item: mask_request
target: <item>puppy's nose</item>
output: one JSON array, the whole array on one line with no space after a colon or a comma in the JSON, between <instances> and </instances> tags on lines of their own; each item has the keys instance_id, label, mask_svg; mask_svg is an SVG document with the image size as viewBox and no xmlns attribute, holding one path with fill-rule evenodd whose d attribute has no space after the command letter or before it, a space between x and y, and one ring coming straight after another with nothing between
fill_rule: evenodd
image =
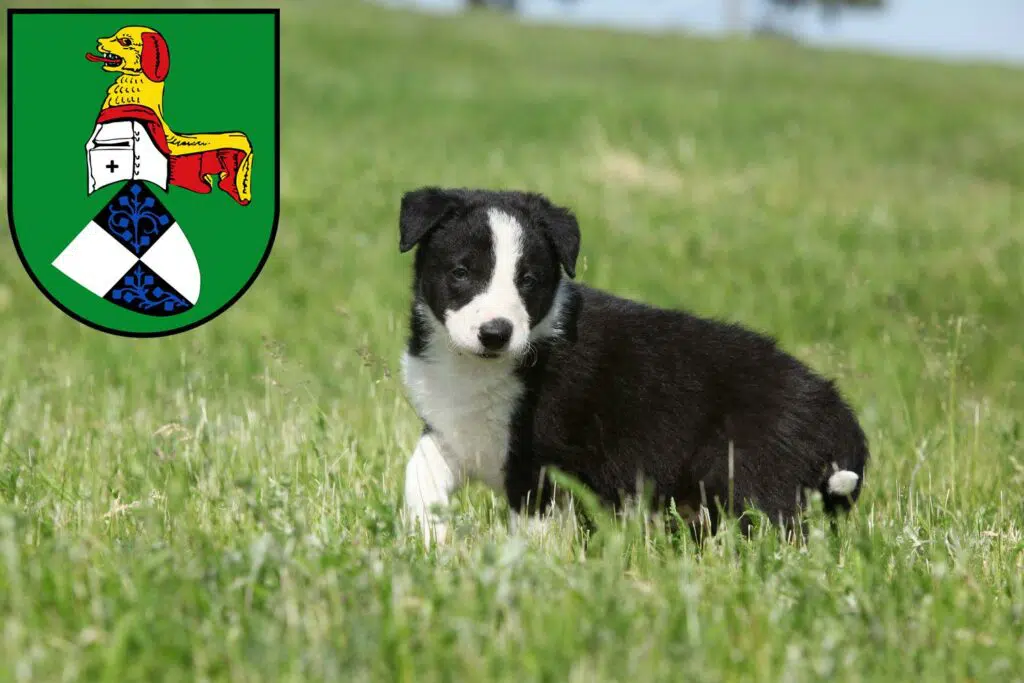
<instances>
[{"instance_id":1,"label":"puppy's nose","mask_svg":"<svg viewBox=\"0 0 1024 683\"><path fill-rule=\"evenodd\" d=\"M478 335L480 342L485 349L489 351L497 351L502 349L508 344L513 332L513 326L510 320L503 318L496 318L484 323L480 327Z\"/></svg>"}]
</instances>

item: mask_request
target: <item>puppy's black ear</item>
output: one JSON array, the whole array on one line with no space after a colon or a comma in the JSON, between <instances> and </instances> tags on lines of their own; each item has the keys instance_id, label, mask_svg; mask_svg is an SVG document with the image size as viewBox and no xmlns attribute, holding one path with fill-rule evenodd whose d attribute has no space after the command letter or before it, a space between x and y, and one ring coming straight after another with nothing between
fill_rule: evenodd
<instances>
[{"instance_id":1,"label":"puppy's black ear","mask_svg":"<svg viewBox=\"0 0 1024 683\"><path fill-rule=\"evenodd\" d=\"M404 194L401 202L400 217L400 252L405 253L411 249L444 218L457 204L457 197L452 193L439 187L423 187Z\"/></svg>"},{"instance_id":2,"label":"puppy's black ear","mask_svg":"<svg viewBox=\"0 0 1024 683\"><path fill-rule=\"evenodd\" d=\"M575 268L580 249L581 236L577 219L568 208L556 205L541 194L530 194L531 207L534 218L542 227L553 246L561 264L567 275L571 278L575 278Z\"/></svg>"}]
</instances>

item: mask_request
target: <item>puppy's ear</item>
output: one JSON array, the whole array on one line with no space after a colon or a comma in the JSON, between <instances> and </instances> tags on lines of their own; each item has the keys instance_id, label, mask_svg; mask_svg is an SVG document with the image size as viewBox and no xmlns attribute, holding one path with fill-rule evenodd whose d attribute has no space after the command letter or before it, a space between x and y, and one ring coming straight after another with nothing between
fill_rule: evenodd
<instances>
[{"instance_id":1,"label":"puppy's ear","mask_svg":"<svg viewBox=\"0 0 1024 683\"><path fill-rule=\"evenodd\" d=\"M534 193L529 196L533 217L541 226L554 248L562 267L570 278L575 278L575 268L580 249L581 237L577 219L568 208L556 205L542 195Z\"/></svg>"},{"instance_id":2,"label":"puppy's ear","mask_svg":"<svg viewBox=\"0 0 1024 683\"><path fill-rule=\"evenodd\" d=\"M142 71L147 78L154 82L161 82L166 79L169 69L169 52L167 44L161 34L154 32L144 32L142 36L142 49L140 57Z\"/></svg>"},{"instance_id":3,"label":"puppy's ear","mask_svg":"<svg viewBox=\"0 0 1024 683\"><path fill-rule=\"evenodd\" d=\"M404 194L401 202L400 215L400 240L399 247L401 254L409 251L445 218L458 204L458 197L452 192L436 187L423 187Z\"/></svg>"}]
</instances>

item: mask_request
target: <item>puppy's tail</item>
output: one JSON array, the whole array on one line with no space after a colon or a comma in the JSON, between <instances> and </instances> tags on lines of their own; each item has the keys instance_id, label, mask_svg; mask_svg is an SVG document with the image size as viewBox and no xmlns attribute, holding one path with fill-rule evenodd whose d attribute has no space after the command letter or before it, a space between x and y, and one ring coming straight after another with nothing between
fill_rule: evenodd
<instances>
[{"instance_id":1,"label":"puppy's tail","mask_svg":"<svg viewBox=\"0 0 1024 683\"><path fill-rule=\"evenodd\" d=\"M831 449L819 486L826 513L834 513L850 510L860 495L864 480L864 476L870 460L870 452L867 439L852 409L843 402L837 391L833 387L835 399L838 405L834 430L830 435Z\"/></svg>"},{"instance_id":2,"label":"puppy's tail","mask_svg":"<svg viewBox=\"0 0 1024 683\"><path fill-rule=\"evenodd\" d=\"M848 510L858 498L862 482L862 474L849 469L844 469L833 465L833 470L822 484L820 489L824 499L826 510L832 512L839 510Z\"/></svg>"},{"instance_id":3,"label":"puppy's tail","mask_svg":"<svg viewBox=\"0 0 1024 683\"><path fill-rule=\"evenodd\" d=\"M859 488L860 475L850 470L841 469L833 473L826 482L827 491L828 495L840 497L848 497Z\"/></svg>"}]
</instances>

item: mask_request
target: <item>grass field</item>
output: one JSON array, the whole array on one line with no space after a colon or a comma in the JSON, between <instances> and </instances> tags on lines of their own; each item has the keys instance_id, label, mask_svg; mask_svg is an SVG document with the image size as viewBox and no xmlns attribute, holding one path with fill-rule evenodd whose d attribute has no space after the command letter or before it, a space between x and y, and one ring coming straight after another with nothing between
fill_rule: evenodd
<instances>
[{"instance_id":1,"label":"grass field","mask_svg":"<svg viewBox=\"0 0 1024 683\"><path fill-rule=\"evenodd\" d=\"M179 337L138 342L98 334L64 316L33 287L4 232L0 244L0 681L652 681L1024 681L1024 173L1024 72L980 66L955 66L809 51L782 44L723 42L519 26L488 15L446 21L349 3L283 2L281 230L264 274L239 304L213 323ZM583 229L581 280L630 296L745 323L775 335L785 347L838 381L861 415L874 455L859 507L832 543L816 520L807 546L785 545L765 530L750 543L724 532L699 558L690 546L676 551L633 519L604 526L586 549L567 522L541 538L509 535L501 500L476 487L458 496L453 544L429 551L403 532L398 514L404 465L419 431L396 374L405 330L410 258L397 253L399 193L427 183L535 188L576 209Z\"/></svg>"}]
</instances>

